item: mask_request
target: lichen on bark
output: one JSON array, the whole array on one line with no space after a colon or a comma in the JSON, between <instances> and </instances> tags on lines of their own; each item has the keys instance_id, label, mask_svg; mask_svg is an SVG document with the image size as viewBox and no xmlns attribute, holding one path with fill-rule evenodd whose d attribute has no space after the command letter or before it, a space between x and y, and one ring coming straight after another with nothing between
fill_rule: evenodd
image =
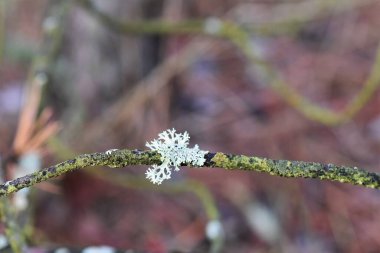
<instances>
[{"instance_id":1,"label":"lichen on bark","mask_svg":"<svg viewBox=\"0 0 380 253\"><path fill-rule=\"evenodd\" d=\"M367 171L356 167L340 166L332 164L327 164L311 162L280 160L251 156L227 154L219 152L215 153L210 152L205 154L205 164L201 167L216 167L231 170L240 170L262 172L277 176L291 178L316 178L322 180L335 181L372 188L380 189L380 175L376 173ZM154 151L147 151L123 149L114 151L109 153L105 152L80 155L74 158L49 167L37 172L12 180L0 185L0 196L4 196L17 191L23 188L29 187L42 181L46 181L50 179L78 169L93 166L106 166L114 168L118 168L133 165L148 165L159 164L162 162L160 154ZM183 166L193 166L190 164L180 164Z\"/></svg>"}]
</instances>

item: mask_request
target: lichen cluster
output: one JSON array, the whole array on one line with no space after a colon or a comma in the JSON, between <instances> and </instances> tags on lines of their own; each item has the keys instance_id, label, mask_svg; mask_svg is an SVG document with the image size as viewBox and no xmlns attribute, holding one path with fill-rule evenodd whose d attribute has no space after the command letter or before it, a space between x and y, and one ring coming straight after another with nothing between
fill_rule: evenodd
<instances>
[{"instance_id":1,"label":"lichen cluster","mask_svg":"<svg viewBox=\"0 0 380 253\"><path fill-rule=\"evenodd\" d=\"M179 167L183 164L189 164L195 166L203 166L206 161L204 157L208 151L204 151L199 149L198 145L196 145L192 148L188 148L190 137L187 132L181 133L176 133L176 131L173 127L173 129L169 129L159 134L159 138L154 140L151 142L147 142L146 146L152 150L157 152L161 155L161 159L162 163L159 165L155 164L150 168L146 171L146 176L149 180L155 184L160 184L166 179L170 179L171 177L172 170L179 171Z\"/></svg>"}]
</instances>

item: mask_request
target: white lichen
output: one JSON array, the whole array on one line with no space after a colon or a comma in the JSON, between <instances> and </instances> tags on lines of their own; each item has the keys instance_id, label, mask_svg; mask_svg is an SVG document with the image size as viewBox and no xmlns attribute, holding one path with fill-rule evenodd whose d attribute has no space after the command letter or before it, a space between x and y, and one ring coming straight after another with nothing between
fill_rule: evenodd
<instances>
[{"instance_id":1,"label":"white lichen","mask_svg":"<svg viewBox=\"0 0 380 253\"><path fill-rule=\"evenodd\" d=\"M152 150L158 152L161 156L162 165L154 165L146 171L146 176L149 180L155 184L161 184L163 180L171 178L172 169L178 171L182 163L186 163L195 166L202 166L205 161L204 155L209 151L204 151L199 149L198 145L196 145L192 148L188 148L190 137L187 132L181 133L176 133L176 131L173 127L173 129L169 129L159 134L159 138L154 140L151 143L147 142L146 146Z\"/></svg>"},{"instance_id":2,"label":"white lichen","mask_svg":"<svg viewBox=\"0 0 380 253\"><path fill-rule=\"evenodd\" d=\"M112 149L108 150L106 152L105 151L106 155L111 155L112 153L113 152L119 150L117 149Z\"/></svg>"}]
</instances>

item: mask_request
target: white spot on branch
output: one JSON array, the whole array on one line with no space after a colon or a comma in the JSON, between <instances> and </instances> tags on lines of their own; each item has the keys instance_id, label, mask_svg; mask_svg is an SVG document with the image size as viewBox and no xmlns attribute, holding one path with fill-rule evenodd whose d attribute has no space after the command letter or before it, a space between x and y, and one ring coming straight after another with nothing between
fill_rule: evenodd
<instances>
[{"instance_id":1,"label":"white spot on branch","mask_svg":"<svg viewBox=\"0 0 380 253\"><path fill-rule=\"evenodd\" d=\"M119 149L111 149L109 151L108 149L105 153L107 154L105 155L111 155L111 153L118 150Z\"/></svg>"}]
</instances>

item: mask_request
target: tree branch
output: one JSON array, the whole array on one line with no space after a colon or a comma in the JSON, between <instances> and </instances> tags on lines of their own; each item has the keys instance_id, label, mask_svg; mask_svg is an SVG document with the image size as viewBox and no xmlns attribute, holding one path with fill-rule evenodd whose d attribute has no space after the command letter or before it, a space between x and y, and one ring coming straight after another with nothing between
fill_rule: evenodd
<instances>
[{"instance_id":1,"label":"tree branch","mask_svg":"<svg viewBox=\"0 0 380 253\"><path fill-rule=\"evenodd\" d=\"M339 166L332 164L326 164L310 162L279 160L258 157L239 155L225 154L220 152L214 153L209 152L205 156L206 161L203 167L217 167L229 170L241 170L262 172L277 176L292 178L317 178L322 180L335 181L355 185L359 185L370 188L380 189L380 175L376 173L367 171L356 167ZM151 151L129 150L125 149L108 152L84 154L34 173L12 180L0 185L0 196L5 196L19 190L64 174L79 169L92 166L106 166L116 168L132 165L152 165L161 163L161 157L158 153Z\"/></svg>"}]
</instances>

